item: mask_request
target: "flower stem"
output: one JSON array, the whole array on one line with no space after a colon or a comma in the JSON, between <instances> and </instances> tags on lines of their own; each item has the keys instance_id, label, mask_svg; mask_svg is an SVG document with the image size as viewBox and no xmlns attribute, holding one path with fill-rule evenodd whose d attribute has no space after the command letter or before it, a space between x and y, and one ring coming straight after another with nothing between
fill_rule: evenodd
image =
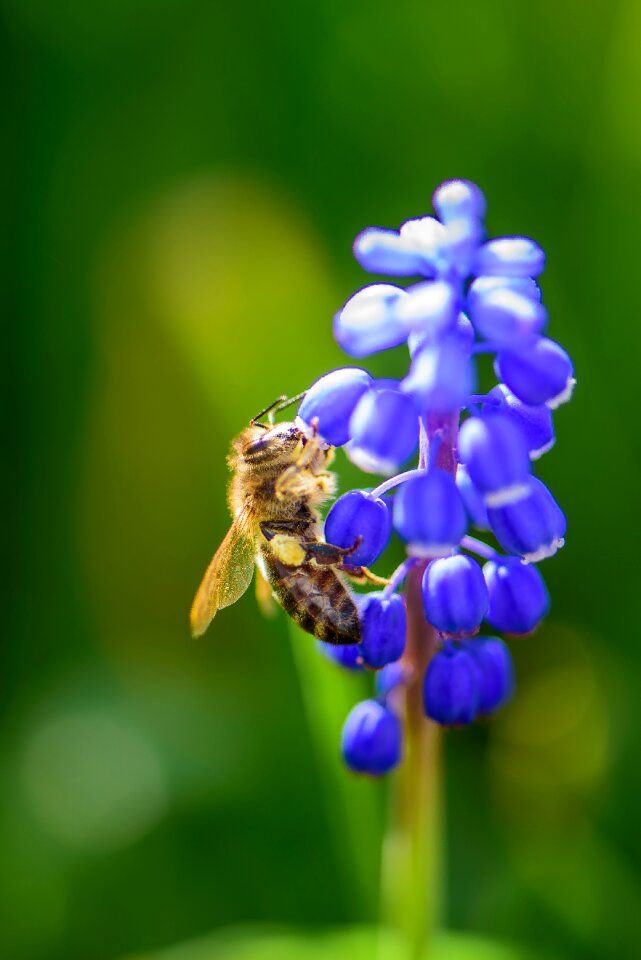
<instances>
[{"instance_id":1,"label":"flower stem","mask_svg":"<svg viewBox=\"0 0 641 960\"><path fill-rule=\"evenodd\" d=\"M412 568L419 560L414 557L407 557L394 572L391 576L389 582L382 593L387 597L390 597L405 579Z\"/></svg>"},{"instance_id":2,"label":"flower stem","mask_svg":"<svg viewBox=\"0 0 641 960\"><path fill-rule=\"evenodd\" d=\"M376 499L395 487L400 485L415 477L423 475L424 471L424 467L419 467L394 476L386 480L370 491L369 498Z\"/></svg>"},{"instance_id":3,"label":"flower stem","mask_svg":"<svg viewBox=\"0 0 641 960\"><path fill-rule=\"evenodd\" d=\"M401 694L405 733L405 756L394 782L390 828L384 842L382 872L383 919L386 927L394 933L394 943L400 942L404 956L409 960L426 960L429 956L429 946L438 923L440 911L441 813L440 728L424 716L422 700L422 677L435 648L436 636L423 617L421 597L421 580L425 563L411 569L408 577L407 600L408 634L404 660L410 681Z\"/></svg>"},{"instance_id":4,"label":"flower stem","mask_svg":"<svg viewBox=\"0 0 641 960\"><path fill-rule=\"evenodd\" d=\"M407 577L406 597L407 619L407 642L402 661L409 682L394 694L400 701L397 706L403 718L405 737L405 756L393 782L391 818L383 849L382 874L382 908L384 927L393 934L393 943L400 942L405 960L429 960L431 943L440 919L442 888L440 880L442 855L441 728L425 716L422 695L423 677L436 648L436 633L426 620L423 611L421 585L426 560L412 566ZM456 471L456 444L459 413L446 418L430 417L422 429L427 441L421 445L421 466L433 465L454 475Z\"/></svg>"},{"instance_id":5,"label":"flower stem","mask_svg":"<svg viewBox=\"0 0 641 960\"><path fill-rule=\"evenodd\" d=\"M465 535L460 542L460 546L464 549L476 554L481 557L488 560L495 560L499 555L496 550L487 544L471 536Z\"/></svg>"}]
</instances>

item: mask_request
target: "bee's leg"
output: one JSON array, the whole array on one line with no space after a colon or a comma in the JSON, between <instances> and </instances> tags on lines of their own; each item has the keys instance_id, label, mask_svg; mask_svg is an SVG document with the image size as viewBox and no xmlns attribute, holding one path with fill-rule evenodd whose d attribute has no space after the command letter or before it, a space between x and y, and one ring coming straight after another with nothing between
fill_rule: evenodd
<instances>
[{"instance_id":1,"label":"bee's leg","mask_svg":"<svg viewBox=\"0 0 641 960\"><path fill-rule=\"evenodd\" d=\"M314 433L306 442L297 461L284 470L276 482L275 491L277 498L281 499L286 496L304 495L310 491L309 474L316 480L318 489L330 495L334 489L334 479L332 474L327 471L327 466L332 462L334 455L334 448L323 444Z\"/></svg>"},{"instance_id":2,"label":"bee's leg","mask_svg":"<svg viewBox=\"0 0 641 960\"><path fill-rule=\"evenodd\" d=\"M299 459L299 465L301 465L302 458L306 456L305 463L305 468L309 470L313 476L318 477L326 476L326 468L333 462L335 455L335 448L321 441L318 435L318 420L316 417L312 423L313 433L311 438L309 438L304 448L302 456Z\"/></svg>"},{"instance_id":3,"label":"bee's leg","mask_svg":"<svg viewBox=\"0 0 641 960\"><path fill-rule=\"evenodd\" d=\"M301 467L298 462L286 468L277 479L275 486L275 492L277 499L281 500L287 497L303 496L308 490L308 485L306 478L299 476L305 471L306 467Z\"/></svg>"},{"instance_id":4,"label":"bee's leg","mask_svg":"<svg viewBox=\"0 0 641 960\"><path fill-rule=\"evenodd\" d=\"M362 541L362 536L359 535L352 546L348 548L343 548L323 542L312 542L304 544L309 558L314 558L319 565L342 565L344 562L344 558L349 556L357 550Z\"/></svg>"},{"instance_id":5,"label":"bee's leg","mask_svg":"<svg viewBox=\"0 0 641 960\"><path fill-rule=\"evenodd\" d=\"M354 544L348 548L341 548L331 544L320 542L305 544L308 556L313 557L319 565L335 565L352 580L359 583L368 582L378 586L387 586L390 581L375 574L366 567L360 566L355 567L345 563L345 559L356 551L362 541L362 537L358 536Z\"/></svg>"},{"instance_id":6,"label":"bee's leg","mask_svg":"<svg viewBox=\"0 0 641 960\"><path fill-rule=\"evenodd\" d=\"M305 535L312 521L308 520L266 520L259 523L260 530L267 541L272 541L277 534L287 534L300 537Z\"/></svg>"},{"instance_id":7,"label":"bee's leg","mask_svg":"<svg viewBox=\"0 0 641 960\"><path fill-rule=\"evenodd\" d=\"M286 566L295 568L303 565L307 559L306 543L304 547L299 536L290 535L285 533L275 533L270 540L270 548L271 552L276 559Z\"/></svg>"},{"instance_id":8,"label":"bee's leg","mask_svg":"<svg viewBox=\"0 0 641 960\"><path fill-rule=\"evenodd\" d=\"M351 580L360 584L368 582L378 586L387 586L391 582L389 578L381 577L375 574L366 567L353 567L343 564L340 568L343 573Z\"/></svg>"},{"instance_id":9,"label":"bee's leg","mask_svg":"<svg viewBox=\"0 0 641 960\"><path fill-rule=\"evenodd\" d=\"M335 491L335 478L333 474L325 471L315 474L310 467L302 468L295 464L286 469L277 480L275 488L276 497L280 500L287 498L303 498L320 494L323 500L333 495Z\"/></svg>"}]
</instances>

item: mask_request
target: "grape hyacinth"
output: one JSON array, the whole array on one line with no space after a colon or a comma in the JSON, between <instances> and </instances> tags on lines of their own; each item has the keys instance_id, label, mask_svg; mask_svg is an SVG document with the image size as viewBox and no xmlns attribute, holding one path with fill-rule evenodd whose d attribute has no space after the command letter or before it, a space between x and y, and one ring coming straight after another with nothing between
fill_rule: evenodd
<instances>
[{"instance_id":1,"label":"grape hyacinth","mask_svg":"<svg viewBox=\"0 0 641 960\"><path fill-rule=\"evenodd\" d=\"M535 629L549 610L549 596L537 565L564 545L565 516L548 488L533 475L533 464L554 446L553 411L570 398L575 382L571 360L563 348L547 336L548 316L538 280L545 266L545 253L533 240L519 235L487 239L485 225L486 200L477 186L462 179L440 184L433 196L434 215L409 219L396 230L370 227L356 238L353 253L365 271L393 278L394 282L374 282L355 293L334 318L336 342L358 363L374 353L407 343L410 363L402 381L376 380L359 365L329 372L310 387L298 408L297 426L344 452L359 469L385 478L337 498L326 519L325 540L346 549L358 543L349 560L348 574L378 562L394 532L405 545L406 558L382 589L356 596L362 627L362 643L341 648L319 645L331 660L349 670L378 672L372 698L356 705L345 722L342 744L343 761L354 771L375 777L388 772L417 750L403 739L415 736L419 723L458 728L491 714L506 703L514 691L514 665L506 642L493 634L524 635ZM477 357L492 354L498 383L486 394L477 394ZM491 533L498 548L469 533L470 528ZM409 463L418 450L418 464Z\"/></svg>"}]
</instances>

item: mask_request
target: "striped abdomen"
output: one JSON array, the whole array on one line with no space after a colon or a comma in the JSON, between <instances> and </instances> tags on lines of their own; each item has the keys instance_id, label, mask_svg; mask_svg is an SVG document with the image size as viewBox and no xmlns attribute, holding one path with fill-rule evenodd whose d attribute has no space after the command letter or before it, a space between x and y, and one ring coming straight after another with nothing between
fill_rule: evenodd
<instances>
[{"instance_id":1,"label":"striped abdomen","mask_svg":"<svg viewBox=\"0 0 641 960\"><path fill-rule=\"evenodd\" d=\"M271 586L276 598L283 608L301 628L323 641L335 644L351 644L360 642L361 632L357 609L353 599L340 577L333 569L308 562L296 567L286 566L269 551L269 544L261 546L264 574Z\"/></svg>"}]
</instances>

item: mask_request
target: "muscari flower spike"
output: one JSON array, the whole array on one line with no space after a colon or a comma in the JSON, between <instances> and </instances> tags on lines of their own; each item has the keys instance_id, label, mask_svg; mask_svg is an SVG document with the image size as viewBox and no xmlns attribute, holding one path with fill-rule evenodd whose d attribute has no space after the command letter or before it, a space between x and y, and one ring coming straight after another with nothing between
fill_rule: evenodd
<instances>
[{"instance_id":1,"label":"muscari flower spike","mask_svg":"<svg viewBox=\"0 0 641 960\"><path fill-rule=\"evenodd\" d=\"M345 561L347 574L379 561L394 531L405 545L407 557L383 589L357 596L363 642L341 648L319 643L322 652L345 669L376 674L374 697L356 705L346 720L341 748L348 768L374 777L386 773L402 761L401 691L409 684L421 681L425 716L447 727L464 726L499 709L514 693L514 667L507 644L498 637L483 634L483 623L512 637L533 631L549 611L549 594L536 564L564 546L565 516L548 488L532 474L534 463L554 445L553 411L571 397L575 382L571 359L562 346L547 337L548 315L539 283L546 256L539 245L526 236L486 237L486 201L478 185L454 179L438 186L432 199L435 213L407 220L397 230L370 226L354 240L354 255L365 270L394 279L393 283L377 281L357 291L334 317L334 338L349 356L359 359L406 343L409 352L407 373L398 381L376 381L361 367L346 367L326 374L310 387L298 410L297 424L308 435L315 433L327 444L344 447L347 457L365 472L386 477L377 486L349 491L335 501L325 523L325 540L344 548L358 545ZM405 654L406 608L399 591L407 576L418 577L425 629L434 631L436 646L422 677ZM497 385L484 395L475 394L477 354L493 354ZM468 534L469 525L491 533L504 553ZM417 468L406 467L418 448ZM482 569L473 554L486 561Z\"/></svg>"}]
</instances>

